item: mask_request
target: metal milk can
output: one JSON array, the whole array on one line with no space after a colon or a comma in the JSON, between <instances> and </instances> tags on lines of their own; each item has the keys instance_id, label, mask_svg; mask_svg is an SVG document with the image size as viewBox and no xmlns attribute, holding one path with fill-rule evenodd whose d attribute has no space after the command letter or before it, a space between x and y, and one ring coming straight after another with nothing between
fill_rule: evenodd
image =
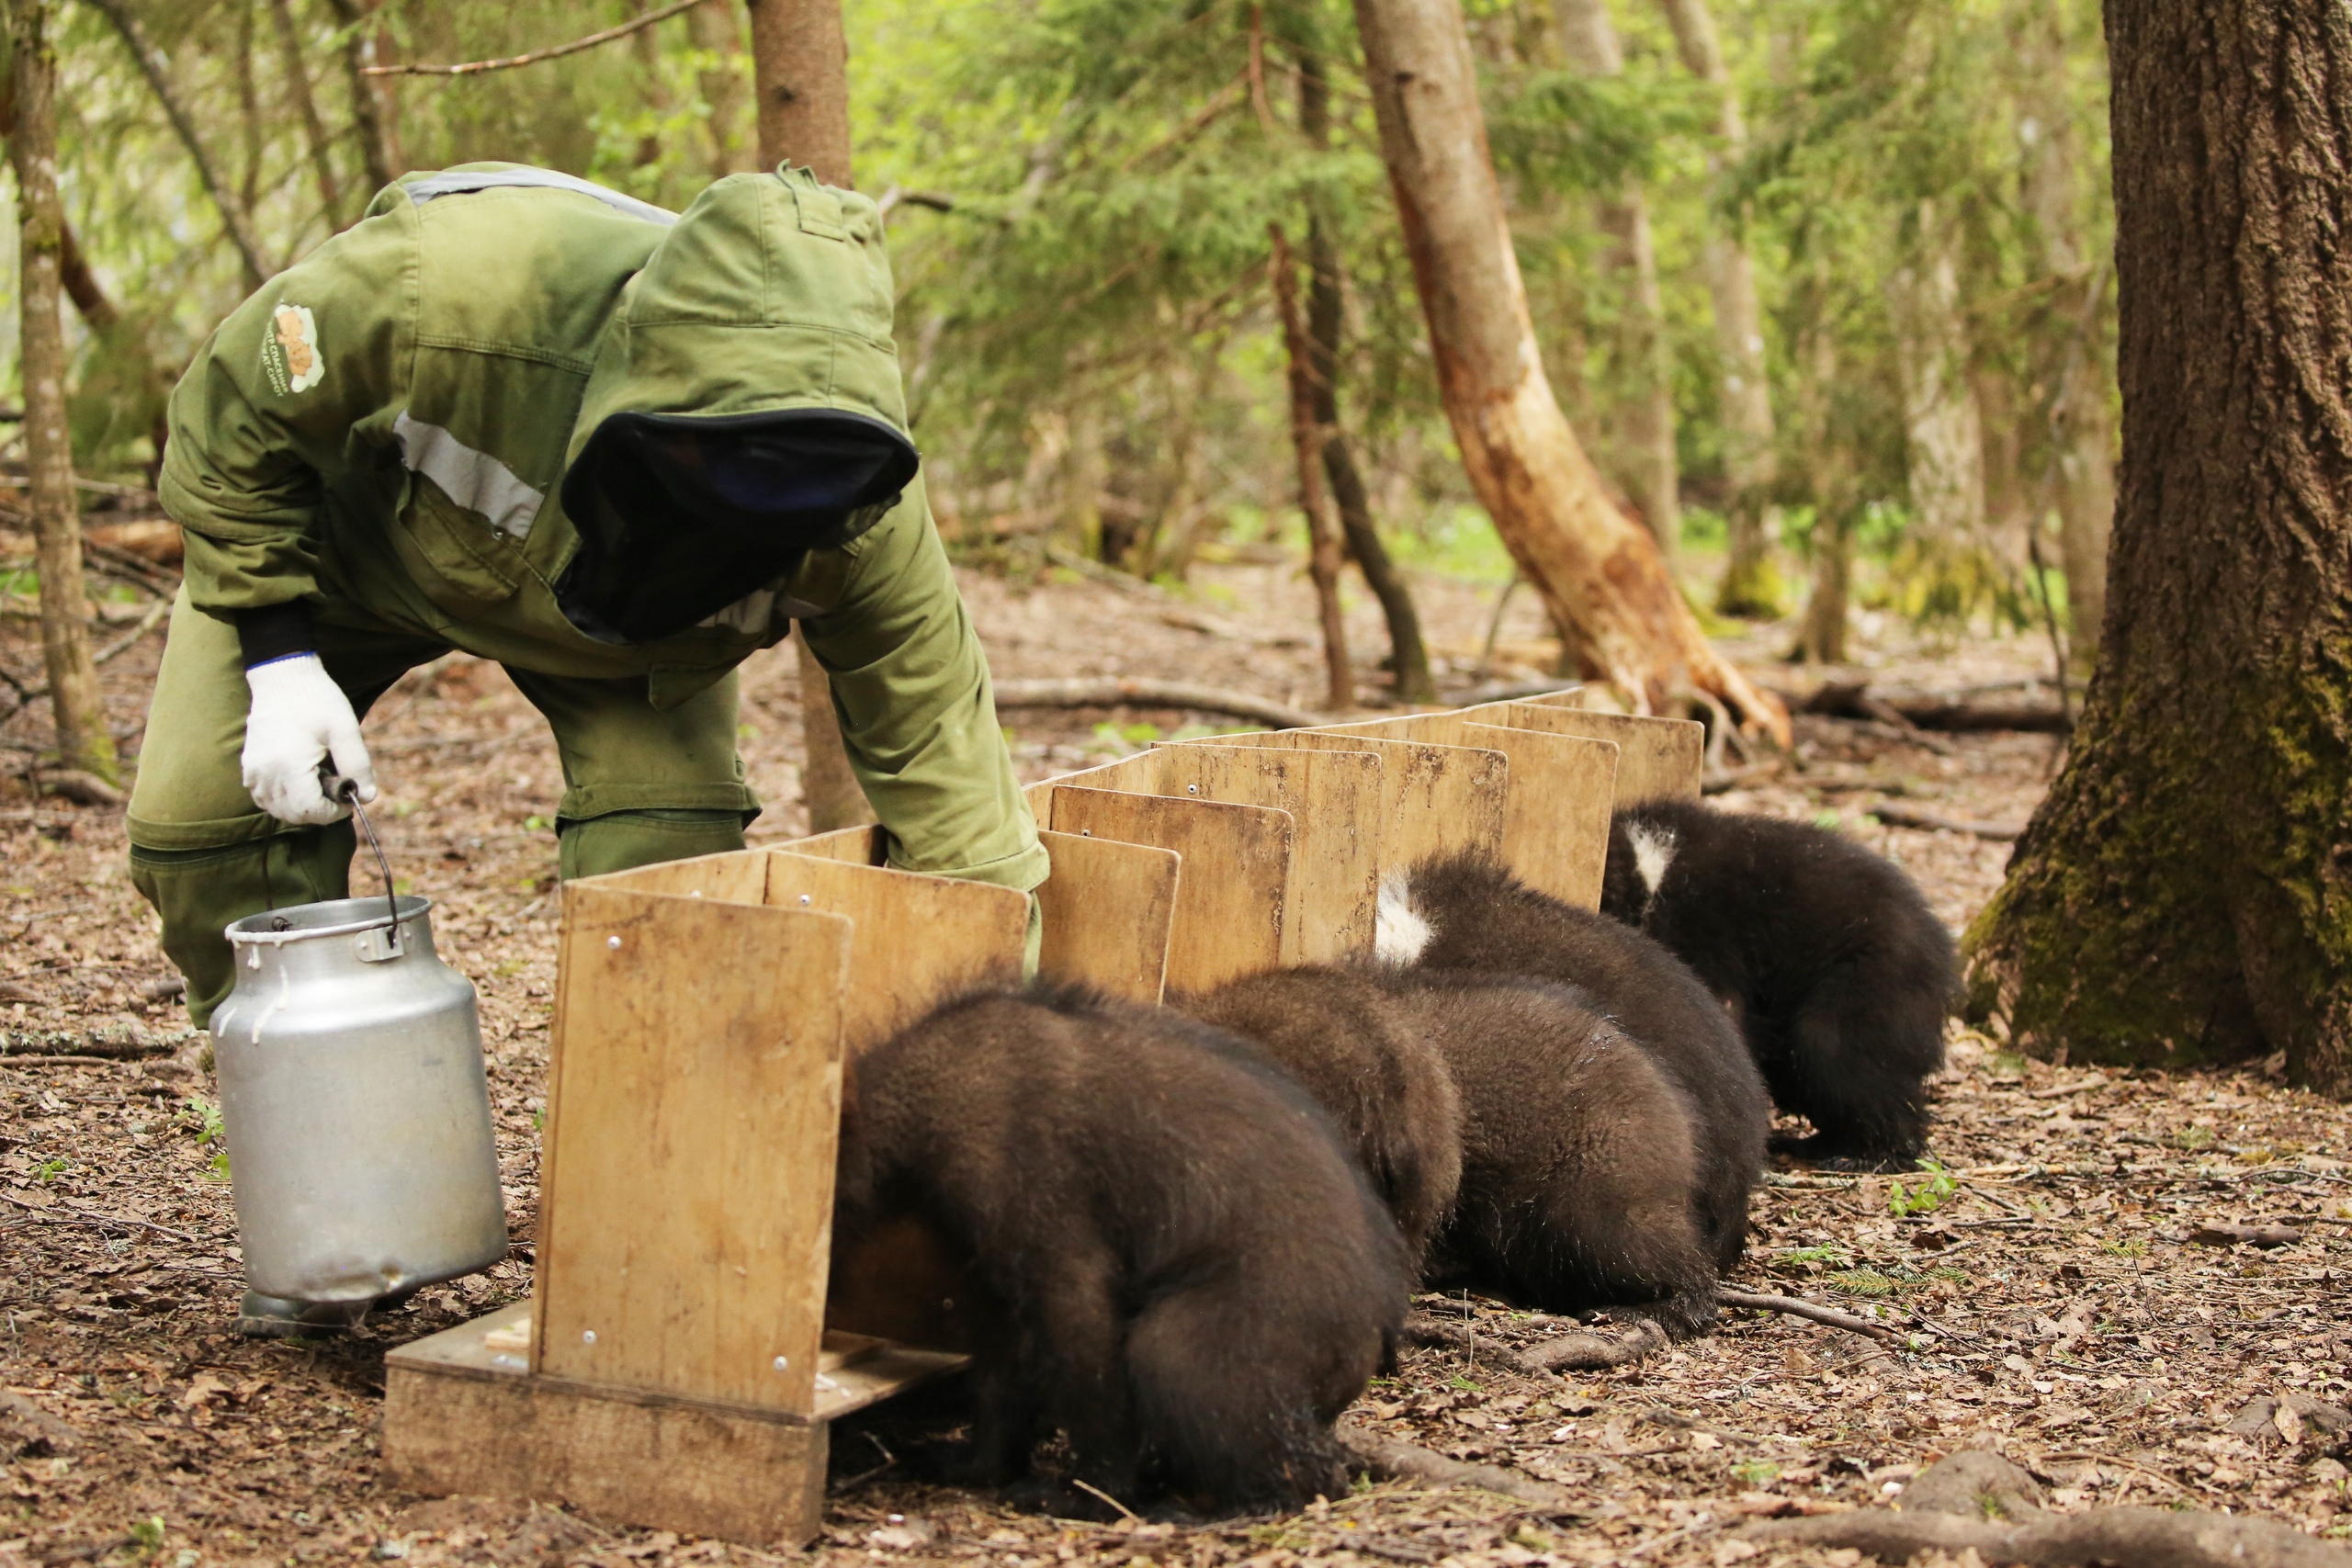
<instances>
[{"instance_id":1,"label":"metal milk can","mask_svg":"<svg viewBox=\"0 0 2352 1568\"><path fill-rule=\"evenodd\" d=\"M479 1270L501 1259L508 1245L473 985L437 958L425 898L411 896L319 902L253 915L226 928L235 954L235 987L210 1022L244 1263L253 1290L304 1303L359 1302Z\"/></svg>"}]
</instances>

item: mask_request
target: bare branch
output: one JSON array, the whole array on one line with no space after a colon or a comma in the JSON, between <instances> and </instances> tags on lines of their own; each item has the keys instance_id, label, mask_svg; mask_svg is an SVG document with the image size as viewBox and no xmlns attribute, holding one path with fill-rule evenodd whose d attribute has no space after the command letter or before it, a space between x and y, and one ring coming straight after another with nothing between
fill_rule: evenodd
<instances>
[{"instance_id":1,"label":"bare branch","mask_svg":"<svg viewBox=\"0 0 2352 1568\"><path fill-rule=\"evenodd\" d=\"M1720 1304L1781 1313L1890 1342L1900 1343L1901 1337L1886 1325L1789 1296L1719 1289L1716 1294Z\"/></svg>"},{"instance_id":2,"label":"bare branch","mask_svg":"<svg viewBox=\"0 0 2352 1568\"><path fill-rule=\"evenodd\" d=\"M358 73L364 76L424 75L458 77L531 65L581 52L619 39L704 4L707 0L674 0L673 4L636 17L628 22L560 45L514 56L446 65L411 62L363 66Z\"/></svg>"}]
</instances>

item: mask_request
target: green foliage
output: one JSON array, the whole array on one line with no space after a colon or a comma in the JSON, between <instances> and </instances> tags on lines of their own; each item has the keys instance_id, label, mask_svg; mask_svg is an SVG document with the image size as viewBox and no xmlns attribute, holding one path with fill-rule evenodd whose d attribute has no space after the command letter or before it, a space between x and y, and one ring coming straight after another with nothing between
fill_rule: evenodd
<instances>
[{"instance_id":1,"label":"green foliage","mask_svg":"<svg viewBox=\"0 0 2352 1568\"><path fill-rule=\"evenodd\" d=\"M1958 1181L1941 1163L1932 1158L1922 1158L1917 1163L1918 1168L1927 1174L1927 1179L1909 1189L1899 1179L1890 1183L1889 1212L1899 1218L1934 1213L1944 1201L1958 1190Z\"/></svg>"}]
</instances>

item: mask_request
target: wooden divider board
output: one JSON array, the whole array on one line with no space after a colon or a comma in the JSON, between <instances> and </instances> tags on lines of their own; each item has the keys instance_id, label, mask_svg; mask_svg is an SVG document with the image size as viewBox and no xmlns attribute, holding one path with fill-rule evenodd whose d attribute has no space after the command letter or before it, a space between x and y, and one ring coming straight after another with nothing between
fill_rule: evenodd
<instances>
[{"instance_id":1,"label":"wooden divider board","mask_svg":"<svg viewBox=\"0 0 2352 1568\"><path fill-rule=\"evenodd\" d=\"M1620 752L1613 797L1618 809L1651 799L1701 799L1705 740L1703 725L1694 721L1623 715L1531 704L1502 704L1503 716L1497 721L1509 727L1616 743Z\"/></svg>"},{"instance_id":2,"label":"wooden divider board","mask_svg":"<svg viewBox=\"0 0 2352 1568\"><path fill-rule=\"evenodd\" d=\"M718 889L744 876L740 857L719 856L659 869L671 878L707 877L705 896L643 891L614 876L567 885L538 1224L531 1371L576 1382L809 1416L823 1315L851 926L836 916L734 902Z\"/></svg>"},{"instance_id":3,"label":"wooden divider board","mask_svg":"<svg viewBox=\"0 0 2352 1568\"><path fill-rule=\"evenodd\" d=\"M1357 735L1338 735L1317 730L1281 730L1217 737L1218 745L1370 752L1382 763L1382 809L1377 859L1382 874L1436 857L1467 853L1501 854L1508 798L1509 761L1500 752Z\"/></svg>"},{"instance_id":4,"label":"wooden divider board","mask_svg":"<svg viewBox=\"0 0 2352 1568\"><path fill-rule=\"evenodd\" d=\"M854 924L843 1043L851 1056L896 1034L954 993L989 983L1018 984L1027 930L1028 896L1013 888L814 857L787 850L770 850L765 896L769 905L845 915Z\"/></svg>"},{"instance_id":5,"label":"wooden divider board","mask_svg":"<svg viewBox=\"0 0 2352 1568\"><path fill-rule=\"evenodd\" d=\"M1160 773L1159 750L1150 749L1128 758L1057 776L1025 787L1023 793L1040 829L1051 828L1052 791L1059 786L1159 794L1157 784Z\"/></svg>"},{"instance_id":6,"label":"wooden divider board","mask_svg":"<svg viewBox=\"0 0 2352 1568\"><path fill-rule=\"evenodd\" d=\"M1045 977L1082 982L1113 995L1155 1007L1162 998L1180 886L1182 857L1173 850L1043 829L1039 835L1052 860L1052 875L1037 891L1044 926L1038 972Z\"/></svg>"},{"instance_id":7,"label":"wooden divider board","mask_svg":"<svg viewBox=\"0 0 2352 1568\"><path fill-rule=\"evenodd\" d=\"M1235 746L1204 741L1155 748L1160 764L1154 792L1165 796L1272 808L1288 812L1293 823L1291 874L1283 917L1283 962L1287 964L1329 962L1372 949L1380 864L1383 767L1380 757L1367 751Z\"/></svg>"},{"instance_id":8,"label":"wooden divider board","mask_svg":"<svg viewBox=\"0 0 2352 1568\"><path fill-rule=\"evenodd\" d=\"M1179 878L1164 981L1170 991L1200 989L1283 964L1289 886L1295 855L1294 822L1288 811L1139 793L1057 785L1052 790L1047 815L1055 831L1173 850L1194 873Z\"/></svg>"},{"instance_id":9,"label":"wooden divider board","mask_svg":"<svg viewBox=\"0 0 2352 1568\"><path fill-rule=\"evenodd\" d=\"M866 824L761 846L765 850L782 850L799 854L854 864L879 867L886 864L888 840L885 830L876 824Z\"/></svg>"},{"instance_id":10,"label":"wooden divider board","mask_svg":"<svg viewBox=\"0 0 2352 1568\"><path fill-rule=\"evenodd\" d=\"M1473 716L1487 711L1474 708L1325 728L1324 733L1370 736L1499 751L1509 760L1509 781L1501 858L1521 879L1540 891L1587 908L1597 908L1606 858L1608 817L1612 797L1617 749L1612 743L1478 722Z\"/></svg>"}]
</instances>

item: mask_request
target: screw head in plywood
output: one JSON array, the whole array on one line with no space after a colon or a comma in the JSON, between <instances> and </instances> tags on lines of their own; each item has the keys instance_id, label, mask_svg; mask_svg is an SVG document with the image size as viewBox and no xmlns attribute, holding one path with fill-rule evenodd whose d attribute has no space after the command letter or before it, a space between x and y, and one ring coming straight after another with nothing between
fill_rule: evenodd
<instances>
[{"instance_id":1,"label":"screw head in plywood","mask_svg":"<svg viewBox=\"0 0 2352 1568\"><path fill-rule=\"evenodd\" d=\"M607 938L607 948L613 950L618 950L622 945L622 939L617 935L612 935Z\"/></svg>"},{"instance_id":2,"label":"screw head in plywood","mask_svg":"<svg viewBox=\"0 0 2352 1568\"><path fill-rule=\"evenodd\" d=\"M582 1331L582 1339L583 1345L594 1346L597 1340L597 1336L594 1330L591 1329Z\"/></svg>"},{"instance_id":3,"label":"screw head in plywood","mask_svg":"<svg viewBox=\"0 0 2352 1568\"><path fill-rule=\"evenodd\" d=\"M783 1372L788 1370L788 1357L782 1355L778 1355L774 1358L772 1364L774 1370L778 1372Z\"/></svg>"},{"instance_id":4,"label":"screw head in plywood","mask_svg":"<svg viewBox=\"0 0 2352 1568\"><path fill-rule=\"evenodd\" d=\"M798 897L798 903L804 907L812 904L812 895L803 894Z\"/></svg>"}]
</instances>

